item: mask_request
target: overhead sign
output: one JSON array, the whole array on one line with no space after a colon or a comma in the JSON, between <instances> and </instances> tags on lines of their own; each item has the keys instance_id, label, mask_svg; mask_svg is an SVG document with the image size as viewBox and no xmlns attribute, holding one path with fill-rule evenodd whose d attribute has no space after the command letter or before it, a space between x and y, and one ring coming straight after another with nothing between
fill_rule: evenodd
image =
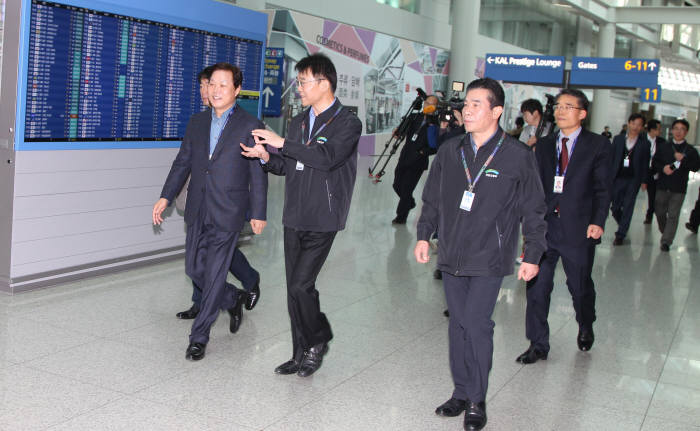
<instances>
[{"instance_id":1,"label":"overhead sign","mask_svg":"<svg viewBox=\"0 0 700 431\"><path fill-rule=\"evenodd\" d=\"M283 74L284 54L284 49L280 48L266 48L263 82L263 88L261 96L262 111L263 115L273 117L281 115L281 101Z\"/></svg>"},{"instance_id":2,"label":"overhead sign","mask_svg":"<svg viewBox=\"0 0 700 431\"><path fill-rule=\"evenodd\" d=\"M661 102L661 87L659 86L649 88L642 88L640 92L640 101L643 102L653 103L657 103Z\"/></svg>"},{"instance_id":3,"label":"overhead sign","mask_svg":"<svg viewBox=\"0 0 700 431\"><path fill-rule=\"evenodd\" d=\"M503 54L487 54L485 60L485 71L484 76L499 80L511 82L515 82L562 85L565 64L565 58L561 56L547 56L525 55Z\"/></svg>"},{"instance_id":4,"label":"overhead sign","mask_svg":"<svg viewBox=\"0 0 700 431\"><path fill-rule=\"evenodd\" d=\"M656 59L614 58L584 57L573 57L570 78L570 85L581 85L599 87L642 88L656 88L658 83L658 76L660 61Z\"/></svg>"}]
</instances>

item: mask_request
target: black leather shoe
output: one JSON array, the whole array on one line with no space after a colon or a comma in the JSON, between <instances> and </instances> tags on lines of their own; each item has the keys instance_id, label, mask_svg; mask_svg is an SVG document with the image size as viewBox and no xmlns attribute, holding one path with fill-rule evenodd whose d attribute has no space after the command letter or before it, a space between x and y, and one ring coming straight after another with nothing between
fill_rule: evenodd
<instances>
[{"instance_id":1,"label":"black leather shoe","mask_svg":"<svg viewBox=\"0 0 700 431\"><path fill-rule=\"evenodd\" d=\"M541 359L546 361L549 353L540 350L530 346L530 348L522 354L516 358L516 362L524 364L531 364L536 362Z\"/></svg>"},{"instance_id":2,"label":"black leather shoe","mask_svg":"<svg viewBox=\"0 0 700 431\"><path fill-rule=\"evenodd\" d=\"M450 399L435 409L435 413L440 416L450 417L454 417L459 415L465 410L466 406L466 401L455 398L450 398Z\"/></svg>"},{"instance_id":3,"label":"black leather shoe","mask_svg":"<svg viewBox=\"0 0 700 431\"><path fill-rule=\"evenodd\" d=\"M294 374L298 372L300 367L300 362L293 358L275 368L274 372L277 374L284 375Z\"/></svg>"},{"instance_id":4,"label":"black leather shoe","mask_svg":"<svg viewBox=\"0 0 700 431\"><path fill-rule=\"evenodd\" d=\"M670 246L668 244L662 243L660 247L661 251L665 252L669 252L670 250Z\"/></svg>"},{"instance_id":5,"label":"black leather shoe","mask_svg":"<svg viewBox=\"0 0 700 431\"><path fill-rule=\"evenodd\" d=\"M589 351L594 343L594 334L592 330L588 331L580 329L577 338L577 342L579 350L584 351Z\"/></svg>"},{"instance_id":6,"label":"black leather shoe","mask_svg":"<svg viewBox=\"0 0 700 431\"><path fill-rule=\"evenodd\" d=\"M199 312L199 307L195 304L193 304L190 309L176 313L176 317L179 319L187 320L196 318Z\"/></svg>"},{"instance_id":7,"label":"black leather shoe","mask_svg":"<svg viewBox=\"0 0 700 431\"><path fill-rule=\"evenodd\" d=\"M206 345L207 344L194 342L195 343L190 343L186 351L186 359L192 361L197 361L203 359L205 355Z\"/></svg>"},{"instance_id":8,"label":"black leather shoe","mask_svg":"<svg viewBox=\"0 0 700 431\"><path fill-rule=\"evenodd\" d=\"M443 315L446 317L449 317L450 316L449 311L448 309L447 309L443 311Z\"/></svg>"},{"instance_id":9,"label":"black leather shoe","mask_svg":"<svg viewBox=\"0 0 700 431\"><path fill-rule=\"evenodd\" d=\"M698 233L698 228L693 226L690 222L687 222L685 225L686 228L693 233L696 234Z\"/></svg>"},{"instance_id":10,"label":"black leather shoe","mask_svg":"<svg viewBox=\"0 0 700 431\"><path fill-rule=\"evenodd\" d=\"M464 420L464 429L468 431L477 430L481 430L486 425L487 421L487 417L486 413L485 402L481 402L475 403L467 401L466 406L466 410Z\"/></svg>"},{"instance_id":11,"label":"black leather shoe","mask_svg":"<svg viewBox=\"0 0 700 431\"><path fill-rule=\"evenodd\" d=\"M393 219L391 223L394 224L406 224L406 219L400 219L399 217L395 217L397 218Z\"/></svg>"},{"instance_id":12,"label":"black leather shoe","mask_svg":"<svg viewBox=\"0 0 700 431\"><path fill-rule=\"evenodd\" d=\"M231 318L230 321L230 326L229 328L231 333L236 333L240 327L242 319L242 308L244 300L245 292L237 289L237 295L236 304L231 308L227 310Z\"/></svg>"},{"instance_id":13,"label":"black leather shoe","mask_svg":"<svg viewBox=\"0 0 700 431\"><path fill-rule=\"evenodd\" d=\"M259 299L260 295L260 288L259 286L260 280L259 277L255 285L247 295L245 299L245 306L246 310L252 310L256 305Z\"/></svg>"},{"instance_id":14,"label":"black leather shoe","mask_svg":"<svg viewBox=\"0 0 700 431\"><path fill-rule=\"evenodd\" d=\"M323 357L328 351L328 343L320 343L310 348L305 352L298 371L297 375L301 377L306 377L311 375L321 367Z\"/></svg>"},{"instance_id":15,"label":"black leather shoe","mask_svg":"<svg viewBox=\"0 0 700 431\"><path fill-rule=\"evenodd\" d=\"M433 278L438 280L442 280L442 271L438 269L435 269L433 274Z\"/></svg>"},{"instance_id":16,"label":"black leather shoe","mask_svg":"<svg viewBox=\"0 0 700 431\"><path fill-rule=\"evenodd\" d=\"M615 246L618 246L623 245L623 238L619 237L616 237L613 242L614 247Z\"/></svg>"},{"instance_id":17,"label":"black leather shoe","mask_svg":"<svg viewBox=\"0 0 700 431\"><path fill-rule=\"evenodd\" d=\"M652 218L653 217L649 216L645 218L643 224L647 225L652 223Z\"/></svg>"}]
</instances>

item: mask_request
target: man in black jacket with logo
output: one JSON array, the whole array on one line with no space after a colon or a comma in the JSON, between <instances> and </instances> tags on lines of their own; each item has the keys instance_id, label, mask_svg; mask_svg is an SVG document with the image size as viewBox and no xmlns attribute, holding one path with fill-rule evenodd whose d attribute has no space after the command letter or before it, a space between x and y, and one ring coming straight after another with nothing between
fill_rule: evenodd
<instances>
[{"instance_id":1,"label":"man in black jacket with logo","mask_svg":"<svg viewBox=\"0 0 700 431\"><path fill-rule=\"evenodd\" d=\"M436 414L443 416L456 416L465 410L464 427L468 430L479 430L487 424L485 402L493 352L493 333L494 323L491 319L503 278L513 272L521 217L525 239L525 257L518 273L518 279L530 280L537 274L539 260L545 249L544 195L538 175L534 154L530 148L507 135L498 125L504 103L504 91L497 81L487 78L472 81L467 88L463 117L467 135L455 137L441 146L431 168L423 193L423 208L418 224L418 240L414 252L417 262L429 262L429 237L439 225L438 267L442 272L449 314L450 363L454 386L451 398L436 409Z\"/></svg>"},{"instance_id":2,"label":"man in black jacket with logo","mask_svg":"<svg viewBox=\"0 0 700 431\"><path fill-rule=\"evenodd\" d=\"M700 159L697 151L684 140L690 127L686 119L677 119L671 124L672 140L658 146L652 162L653 167L658 174L655 210L659 229L662 234L660 247L662 251L668 252L676 233L681 209L687 190L689 172L696 172L700 167Z\"/></svg>"},{"instance_id":3,"label":"man in black jacket with logo","mask_svg":"<svg viewBox=\"0 0 700 431\"><path fill-rule=\"evenodd\" d=\"M315 286L316 279L328 255L337 232L345 228L356 176L357 160L357 148L362 129L361 121L334 97L337 80L336 70L331 60L321 54L314 54L297 62L297 86L303 105L311 107L293 118L284 139L269 130L259 129L252 132L257 144L251 149L242 145L243 154L262 159L265 171L285 176L285 197L283 215L285 260L288 308L291 324L293 347L293 358L274 369L277 374L297 374L302 377L310 376L319 368L333 336L330 325L325 315L320 309L319 294ZM279 154L268 154L262 143L281 149Z\"/></svg>"}]
</instances>

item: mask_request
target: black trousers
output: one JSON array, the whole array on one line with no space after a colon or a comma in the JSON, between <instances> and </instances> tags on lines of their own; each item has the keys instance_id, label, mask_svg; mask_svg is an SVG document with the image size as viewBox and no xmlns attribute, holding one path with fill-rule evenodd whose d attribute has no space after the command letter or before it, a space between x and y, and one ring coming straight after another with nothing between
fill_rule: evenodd
<instances>
[{"instance_id":1,"label":"black trousers","mask_svg":"<svg viewBox=\"0 0 700 431\"><path fill-rule=\"evenodd\" d=\"M618 225L618 229L615 235L618 238L624 238L629 230L633 213L638 190L635 184L634 178L623 178L615 178L612 189L611 211L614 218Z\"/></svg>"},{"instance_id":2,"label":"black trousers","mask_svg":"<svg viewBox=\"0 0 700 431\"><path fill-rule=\"evenodd\" d=\"M396 210L397 220L405 221L411 209L415 207L416 203L413 197L413 193L424 171L422 165L404 166L400 164L396 166L393 185L393 189L399 197L399 202Z\"/></svg>"},{"instance_id":3,"label":"black trousers","mask_svg":"<svg viewBox=\"0 0 700 431\"><path fill-rule=\"evenodd\" d=\"M700 225L700 190L699 188L698 198L696 201L694 208L691 212L689 222L693 227L697 230Z\"/></svg>"},{"instance_id":4,"label":"black trousers","mask_svg":"<svg viewBox=\"0 0 700 431\"><path fill-rule=\"evenodd\" d=\"M318 275L328 255L337 232L322 232L300 231L284 226L284 246L287 292L288 311L290 316L294 358L300 360L304 350L318 344L330 341L333 337L330 325L325 315L320 309L319 294L315 285Z\"/></svg>"},{"instance_id":5,"label":"black trousers","mask_svg":"<svg viewBox=\"0 0 700 431\"><path fill-rule=\"evenodd\" d=\"M452 397L464 400L468 399L474 402L485 401L488 385L488 378L492 366L493 348L493 331L495 324L491 318L497 300L503 277L468 276L458 277L443 271L443 282L449 314L449 328L448 326L450 366L454 384L454 389Z\"/></svg>"},{"instance_id":6,"label":"black trousers","mask_svg":"<svg viewBox=\"0 0 700 431\"><path fill-rule=\"evenodd\" d=\"M595 313L595 300L596 296L594 284L591 276L595 252L595 244L591 241L585 250L569 250L557 247L559 240L565 233L561 227L560 220L556 218L548 223L548 248L541 261L538 275L532 280L527 283L526 335L533 347L545 352L550 351L549 336L548 314L550 306L551 296L554 286L554 276L557 263L561 257L566 279L567 287L572 297L576 318L580 328L590 331L596 318Z\"/></svg>"},{"instance_id":7,"label":"black trousers","mask_svg":"<svg viewBox=\"0 0 700 431\"><path fill-rule=\"evenodd\" d=\"M654 214L655 208L656 189L656 185L657 181L652 178L647 184L648 208L646 214L646 219L651 220Z\"/></svg>"},{"instance_id":8,"label":"black trousers","mask_svg":"<svg viewBox=\"0 0 700 431\"><path fill-rule=\"evenodd\" d=\"M244 254L236 246L229 269L230 273L241 282L243 289L249 292L251 291L259 279L259 273L252 267ZM202 291L193 280L193 286L192 301L195 305L200 306L202 295Z\"/></svg>"},{"instance_id":9,"label":"black trousers","mask_svg":"<svg viewBox=\"0 0 700 431\"><path fill-rule=\"evenodd\" d=\"M202 295L199 313L193 322L190 337L190 343L208 343L210 330L218 315L220 310L232 308L236 304L237 296L237 290L234 286L226 282L227 273L236 247L239 232L226 232L218 230L205 215L200 215L195 222L187 228L186 245L186 273L196 285L202 287Z\"/></svg>"}]
</instances>

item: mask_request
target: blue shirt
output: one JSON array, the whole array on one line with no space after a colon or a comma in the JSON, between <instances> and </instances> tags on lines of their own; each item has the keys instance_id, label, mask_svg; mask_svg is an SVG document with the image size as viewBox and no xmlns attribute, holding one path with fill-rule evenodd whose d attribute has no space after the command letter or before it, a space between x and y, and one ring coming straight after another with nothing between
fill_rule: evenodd
<instances>
[{"instance_id":1,"label":"blue shirt","mask_svg":"<svg viewBox=\"0 0 700 431\"><path fill-rule=\"evenodd\" d=\"M582 129L581 127L578 128L568 136L564 135L563 132L559 131L557 142L557 154L561 154L561 141L562 137L568 138L567 145L567 150L569 157L570 161L573 149L573 148L578 137Z\"/></svg>"},{"instance_id":2,"label":"blue shirt","mask_svg":"<svg viewBox=\"0 0 700 431\"><path fill-rule=\"evenodd\" d=\"M221 134L227 122L229 117L232 113L235 107L235 103L234 105L222 114L221 117L217 117L214 109L211 110L212 119L211 121L210 132L209 153L210 159L215 149Z\"/></svg>"},{"instance_id":3,"label":"blue shirt","mask_svg":"<svg viewBox=\"0 0 700 431\"><path fill-rule=\"evenodd\" d=\"M316 117L318 116L314 114L313 106L309 110L309 137L311 137L311 133L313 129ZM333 103L329 105L326 109L317 115L320 115L327 110L336 103L337 99L337 98L334 97L334 99ZM304 139L304 137L301 138Z\"/></svg>"}]
</instances>

